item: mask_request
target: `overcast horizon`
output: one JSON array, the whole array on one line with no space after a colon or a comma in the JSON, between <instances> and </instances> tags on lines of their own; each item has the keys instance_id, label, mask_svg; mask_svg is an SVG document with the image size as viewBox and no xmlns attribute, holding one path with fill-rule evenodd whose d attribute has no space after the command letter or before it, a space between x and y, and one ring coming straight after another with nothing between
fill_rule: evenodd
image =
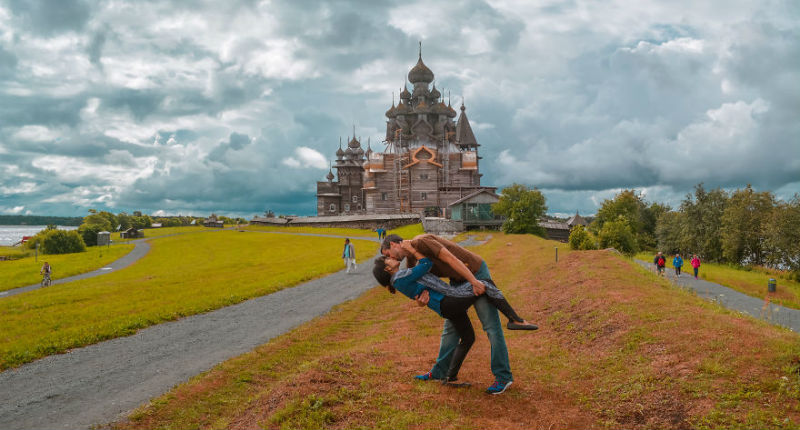
<instances>
[{"instance_id":1,"label":"overcast horizon","mask_svg":"<svg viewBox=\"0 0 800 430\"><path fill-rule=\"evenodd\" d=\"M621 1L482 1L322 2L300 1L58 1L0 0L0 214L83 216L90 209L161 214L252 216L271 210L277 214L314 215L316 182L324 179L339 143L354 133L375 150L382 149L387 111L416 61L421 40L423 61L434 72L436 86L456 108L463 103L480 146L482 185L500 187L520 183L543 190L551 215L594 214L601 203L623 189L637 189L647 199L676 207L695 186L768 190L787 201L800 190L800 1L625 2Z\"/></svg>"}]
</instances>

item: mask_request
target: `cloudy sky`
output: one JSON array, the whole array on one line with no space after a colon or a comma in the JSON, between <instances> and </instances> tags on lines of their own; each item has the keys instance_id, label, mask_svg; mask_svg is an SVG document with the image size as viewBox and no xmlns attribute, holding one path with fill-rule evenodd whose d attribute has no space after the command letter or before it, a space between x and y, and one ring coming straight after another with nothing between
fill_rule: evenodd
<instances>
[{"instance_id":1,"label":"cloudy sky","mask_svg":"<svg viewBox=\"0 0 800 430\"><path fill-rule=\"evenodd\" d=\"M483 155L483 185L504 186L516 182L543 189L551 213L594 213L602 200L627 187L641 190L648 200L677 204L698 182L730 189L750 184L786 199L800 191L800 2L795 0L635 1L371 1L176 1L0 0L0 214L84 215L88 208L168 214L225 214L251 216L267 209L286 214L314 214L316 181L323 179L340 140L353 133L380 149L386 110L417 59L418 41L423 41L423 60L435 73L437 86L459 106L463 97Z\"/></svg>"}]
</instances>

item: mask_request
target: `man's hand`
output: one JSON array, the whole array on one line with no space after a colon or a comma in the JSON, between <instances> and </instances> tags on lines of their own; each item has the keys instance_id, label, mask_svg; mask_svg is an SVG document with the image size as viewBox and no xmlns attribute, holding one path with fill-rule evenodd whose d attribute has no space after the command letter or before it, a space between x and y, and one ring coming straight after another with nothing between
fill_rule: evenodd
<instances>
[{"instance_id":1,"label":"man's hand","mask_svg":"<svg viewBox=\"0 0 800 430\"><path fill-rule=\"evenodd\" d=\"M430 298L428 290L423 290L415 299L418 306L423 307L423 306L427 306L428 303Z\"/></svg>"},{"instance_id":2,"label":"man's hand","mask_svg":"<svg viewBox=\"0 0 800 430\"><path fill-rule=\"evenodd\" d=\"M476 279L476 280L471 282L471 283L473 287L473 291L476 296L480 296L480 295L484 294L486 289L484 284L480 281Z\"/></svg>"}]
</instances>

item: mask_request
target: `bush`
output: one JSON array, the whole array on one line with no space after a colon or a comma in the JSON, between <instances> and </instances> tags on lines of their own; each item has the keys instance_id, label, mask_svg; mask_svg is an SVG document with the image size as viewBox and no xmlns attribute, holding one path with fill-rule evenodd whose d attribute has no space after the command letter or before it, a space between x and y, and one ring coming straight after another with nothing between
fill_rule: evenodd
<instances>
[{"instance_id":1,"label":"bush","mask_svg":"<svg viewBox=\"0 0 800 430\"><path fill-rule=\"evenodd\" d=\"M62 230L47 230L43 239L41 249L44 254L60 254L80 252L84 252L86 248L81 235L75 230L70 231Z\"/></svg>"},{"instance_id":2,"label":"bush","mask_svg":"<svg viewBox=\"0 0 800 430\"><path fill-rule=\"evenodd\" d=\"M97 233L103 231L107 231L104 229L104 225L96 224L83 224L78 228L78 232L81 236L86 246L97 246Z\"/></svg>"},{"instance_id":3,"label":"bush","mask_svg":"<svg viewBox=\"0 0 800 430\"><path fill-rule=\"evenodd\" d=\"M638 250L638 245L632 229L624 218L620 217L615 221L606 222L600 230L598 234L599 243L601 248L613 248L627 255L634 255Z\"/></svg>"},{"instance_id":4,"label":"bush","mask_svg":"<svg viewBox=\"0 0 800 430\"><path fill-rule=\"evenodd\" d=\"M577 225L572 230L569 237L569 243L570 249L577 250L592 250L597 249L597 245L595 237L583 226Z\"/></svg>"}]
</instances>

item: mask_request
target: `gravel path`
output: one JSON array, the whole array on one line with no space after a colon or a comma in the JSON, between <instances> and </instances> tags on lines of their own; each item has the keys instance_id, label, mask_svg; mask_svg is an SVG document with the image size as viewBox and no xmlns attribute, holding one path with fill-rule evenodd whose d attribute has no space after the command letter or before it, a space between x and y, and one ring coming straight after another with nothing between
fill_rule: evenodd
<instances>
[{"instance_id":1,"label":"gravel path","mask_svg":"<svg viewBox=\"0 0 800 430\"><path fill-rule=\"evenodd\" d=\"M738 311L765 321L788 328L796 332L800 331L800 310L789 308L771 303L767 304L765 300L746 295L727 287L701 279L695 279L692 275L684 273L679 277L675 276L674 271L670 268L665 268L667 277L672 283L692 290L699 296L707 300L716 302L729 309ZM638 263L649 270L653 270L653 263L640 260L634 260Z\"/></svg>"},{"instance_id":2,"label":"gravel path","mask_svg":"<svg viewBox=\"0 0 800 430\"><path fill-rule=\"evenodd\" d=\"M372 263L369 259L359 264L356 274L346 274L343 270L325 277L225 308L144 329L132 335L73 350L66 354L50 356L29 364L0 373L0 429L83 428L106 423L125 417L130 411L154 397L225 360L242 354L316 317L327 313L333 306L355 298L376 285L371 273Z\"/></svg>"}]
</instances>

